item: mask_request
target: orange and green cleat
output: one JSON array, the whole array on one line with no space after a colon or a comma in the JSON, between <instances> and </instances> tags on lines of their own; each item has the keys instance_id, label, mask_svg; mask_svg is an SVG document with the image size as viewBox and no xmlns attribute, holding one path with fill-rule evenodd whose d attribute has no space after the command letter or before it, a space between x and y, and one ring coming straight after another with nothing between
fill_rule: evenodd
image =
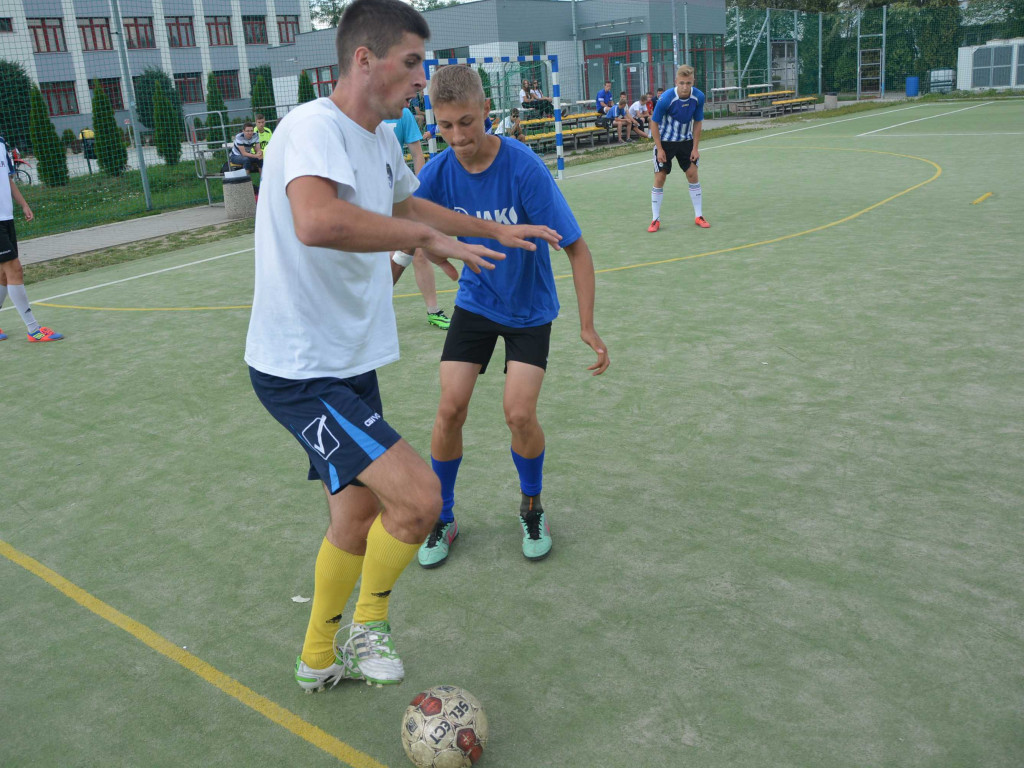
<instances>
[{"instance_id":1,"label":"orange and green cleat","mask_svg":"<svg viewBox=\"0 0 1024 768\"><path fill-rule=\"evenodd\" d=\"M36 332L27 334L28 341L32 343L56 341L62 340L65 336L47 327L40 327Z\"/></svg>"},{"instance_id":2,"label":"orange and green cleat","mask_svg":"<svg viewBox=\"0 0 1024 768\"><path fill-rule=\"evenodd\" d=\"M650 234L658 231L660 227L660 220L655 218L650 225L647 230Z\"/></svg>"},{"instance_id":3,"label":"orange and green cleat","mask_svg":"<svg viewBox=\"0 0 1024 768\"><path fill-rule=\"evenodd\" d=\"M702 228L710 228L710 225L703 216L699 216L695 218L695 224Z\"/></svg>"},{"instance_id":4,"label":"orange and green cleat","mask_svg":"<svg viewBox=\"0 0 1024 768\"><path fill-rule=\"evenodd\" d=\"M8 338L7 334L5 334L0 328L0 340L4 340Z\"/></svg>"}]
</instances>

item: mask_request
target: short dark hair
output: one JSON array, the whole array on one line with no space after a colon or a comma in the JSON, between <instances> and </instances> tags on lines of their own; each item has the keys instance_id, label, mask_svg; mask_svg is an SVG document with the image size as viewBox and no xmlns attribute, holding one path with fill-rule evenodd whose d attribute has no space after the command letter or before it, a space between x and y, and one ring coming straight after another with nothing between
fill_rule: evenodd
<instances>
[{"instance_id":1,"label":"short dark hair","mask_svg":"<svg viewBox=\"0 0 1024 768\"><path fill-rule=\"evenodd\" d=\"M246 121L243 125L243 130L246 128L253 128L255 127L253 123L251 122Z\"/></svg>"},{"instance_id":2,"label":"short dark hair","mask_svg":"<svg viewBox=\"0 0 1024 768\"><path fill-rule=\"evenodd\" d=\"M399 42L407 31L425 40L430 38L429 26L423 16L410 5L400 0L356 0L347 7L340 20L336 38L339 72L342 76L348 72L353 54L358 47L365 46L378 58L384 58L390 49Z\"/></svg>"},{"instance_id":3,"label":"short dark hair","mask_svg":"<svg viewBox=\"0 0 1024 768\"><path fill-rule=\"evenodd\" d=\"M255 120L265 120L265 116L261 113L257 113L255 116Z\"/></svg>"}]
</instances>

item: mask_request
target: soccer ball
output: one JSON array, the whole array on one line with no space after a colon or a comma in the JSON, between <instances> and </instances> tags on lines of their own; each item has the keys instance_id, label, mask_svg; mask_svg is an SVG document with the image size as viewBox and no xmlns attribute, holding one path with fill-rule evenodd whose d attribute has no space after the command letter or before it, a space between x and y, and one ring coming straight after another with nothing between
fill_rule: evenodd
<instances>
[{"instance_id":1,"label":"soccer ball","mask_svg":"<svg viewBox=\"0 0 1024 768\"><path fill-rule=\"evenodd\" d=\"M468 768L480 759L488 738L488 724L486 715L479 701L465 690L454 686L442 685L417 694L404 713L401 734L403 746L408 757L419 768Z\"/></svg>"}]
</instances>

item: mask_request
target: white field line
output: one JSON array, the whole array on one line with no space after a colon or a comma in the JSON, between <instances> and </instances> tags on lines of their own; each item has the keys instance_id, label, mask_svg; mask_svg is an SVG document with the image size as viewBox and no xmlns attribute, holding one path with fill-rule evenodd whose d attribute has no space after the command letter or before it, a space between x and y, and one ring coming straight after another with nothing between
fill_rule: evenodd
<instances>
[{"instance_id":1,"label":"white field line","mask_svg":"<svg viewBox=\"0 0 1024 768\"><path fill-rule=\"evenodd\" d=\"M862 137L910 124L914 123L946 116L992 104L993 101L983 102L983 103L943 113L901 123L860 134L856 137Z\"/></svg>"},{"instance_id":2,"label":"white field line","mask_svg":"<svg viewBox=\"0 0 1024 768\"><path fill-rule=\"evenodd\" d=\"M980 132L978 133L955 133L907 134L895 134L875 135L874 138L909 138L932 137L985 137L1008 136L1015 136L1024 135L1024 132Z\"/></svg>"},{"instance_id":3,"label":"white field line","mask_svg":"<svg viewBox=\"0 0 1024 768\"><path fill-rule=\"evenodd\" d=\"M701 149L702 153L715 149L724 148L767 139L812 129L831 126L856 120L882 116L925 106L923 103L885 112L884 113L874 112L859 116L828 121L823 121L817 124L795 129L778 132L724 144L718 144ZM569 180L585 176L628 167L645 163L649 164L653 161L649 157L642 160L602 169L567 176L565 180Z\"/></svg>"},{"instance_id":4,"label":"white field line","mask_svg":"<svg viewBox=\"0 0 1024 768\"><path fill-rule=\"evenodd\" d=\"M240 250L179 265L149 272L72 291L40 299L32 299L32 303L42 303L93 290L111 286L176 270L182 269L236 255L253 251L254 247ZM3 311L11 307L3 307L0 311Z\"/></svg>"}]
</instances>

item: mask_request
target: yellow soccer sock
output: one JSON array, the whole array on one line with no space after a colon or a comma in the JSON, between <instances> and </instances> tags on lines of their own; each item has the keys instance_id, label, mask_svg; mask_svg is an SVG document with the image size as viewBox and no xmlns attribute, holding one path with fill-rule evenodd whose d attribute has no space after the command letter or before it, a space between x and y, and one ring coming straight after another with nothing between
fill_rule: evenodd
<instances>
[{"instance_id":1,"label":"yellow soccer sock","mask_svg":"<svg viewBox=\"0 0 1024 768\"><path fill-rule=\"evenodd\" d=\"M387 619L389 597L398 578L417 553L420 544L407 544L395 538L387 532L382 523L382 519L379 515L373 523L368 534L365 560L363 564L362 581L354 615L354 621L360 623Z\"/></svg>"},{"instance_id":2,"label":"yellow soccer sock","mask_svg":"<svg viewBox=\"0 0 1024 768\"><path fill-rule=\"evenodd\" d=\"M333 638L339 627L342 613L360 575L363 567L364 557L349 553L336 547L324 538L316 561L314 591L310 618L301 655L302 661L314 669L324 669L334 662Z\"/></svg>"}]
</instances>

